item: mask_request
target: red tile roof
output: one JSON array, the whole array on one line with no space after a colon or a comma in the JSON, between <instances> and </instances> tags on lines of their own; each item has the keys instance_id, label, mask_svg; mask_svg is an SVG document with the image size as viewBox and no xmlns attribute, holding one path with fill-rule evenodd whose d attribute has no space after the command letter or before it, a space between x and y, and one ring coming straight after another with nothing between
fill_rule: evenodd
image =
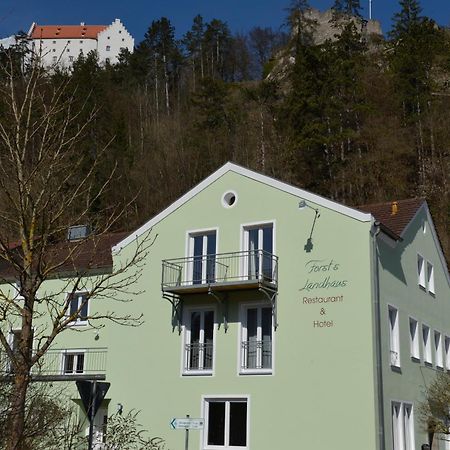
<instances>
[{"instance_id":1,"label":"red tile roof","mask_svg":"<svg viewBox=\"0 0 450 450\"><path fill-rule=\"evenodd\" d=\"M97 39L98 34L102 31L106 29L109 25L41 25L35 24L31 33L31 38L36 39L85 39L83 38Z\"/></svg>"},{"instance_id":2,"label":"red tile roof","mask_svg":"<svg viewBox=\"0 0 450 450\"><path fill-rule=\"evenodd\" d=\"M386 231L390 232L394 238L399 239L407 226L425 201L422 197L415 199L410 199L394 201L382 203L359 206L358 209L365 212L371 213L375 218L384 227Z\"/></svg>"},{"instance_id":3,"label":"red tile roof","mask_svg":"<svg viewBox=\"0 0 450 450\"><path fill-rule=\"evenodd\" d=\"M54 273L68 273L101 270L109 270L113 265L111 248L127 236L130 232L118 232L116 233L109 233L98 236L91 236L83 240L70 242L66 241L49 246L46 250L45 257L48 265L58 265ZM0 260L0 278L6 279L15 278L16 274L13 267L6 260ZM19 254L21 251L20 242L15 245Z\"/></svg>"}]
</instances>

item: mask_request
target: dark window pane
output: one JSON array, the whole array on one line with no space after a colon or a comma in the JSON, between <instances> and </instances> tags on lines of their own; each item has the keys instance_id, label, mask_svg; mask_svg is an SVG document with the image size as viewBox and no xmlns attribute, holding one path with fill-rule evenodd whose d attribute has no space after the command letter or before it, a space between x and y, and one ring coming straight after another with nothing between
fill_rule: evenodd
<instances>
[{"instance_id":1,"label":"dark window pane","mask_svg":"<svg viewBox=\"0 0 450 450\"><path fill-rule=\"evenodd\" d=\"M193 264L193 284L200 284L202 281L203 254L203 236L194 236L194 246L193 257L194 255Z\"/></svg>"},{"instance_id":2,"label":"dark window pane","mask_svg":"<svg viewBox=\"0 0 450 450\"><path fill-rule=\"evenodd\" d=\"M272 226L268 226L263 228L263 250L271 254L273 253L273 230Z\"/></svg>"},{"instance_id":3,"label":"dark window pane","mask_svg":"<svg viewBox=\"0 0 450 450\"><path fill-rule=\"evenodd\" d=\"M71 295L70 306L70 316L74 315L77 312L78 308L78 296L74 295L72 297Z\"/></svg>"},{"instance_id":4,"label":"dark window pane","mask_svg":"<svg viewBox=\"0 0 450 450\"><path fill-rule=\"evenodd\" d=\"M84 295L80 295L79 298L81 308L80 312L79 317L81 320L86 320L86 319L88 315L88 303L87 296L85 293Z\"/></svg>"},{"instance_id":5,"label":"dark window pane","mask_svg":"<svg viewBox=\"0 0 450 450\"><path fill-rule=\"evenodd\" d=\"M246 446L247 426L247 404L244 402L230 402L230 417L229 446Z\"/></svg>"},{"instance_id":6,"label":"dark window pane","mask_svg":"<svg viewBox=\"0 0 450 450\"><path fill-rule=\"evenodd\" d=\"M214 317L214 311L206 311L204 321L204 355L203 367L206 369L212 369L213 355L213 339Z\"/></svg>"},{"instance_id":7,"label":"dark window pane","mask_svg":"<svg viewBox=\"0 0 450 450\"><path fill-rule=\"evenodd\" d=\"M215 232L208 235L207 236L207 254L210 255L214 255L216 252L216 234Z\"/></svg>"},{"instance_id":8,"label":"dark window pane","mask_svg":"<svg viewBox=\"0 0 450 450\"><path fill-rule=\"evenodd\" d=\"M224 445L225 423L225 402L209 402L208 425L208 445Z\"/></svg>"},{"instance_id":9,"label":"dark window pane","mask_svg":"<svg viewBox=\"0 0 450 450\"><path fill-rule=\"evenodd\" d=\"M272 368L272 308L263 308L262 311L262 368Z\"/></svg>"},{"instance_id":10,"label":"dark window pane","mask_svg":"<svg viewBox=\"0 0 450 450\"><path fill-rule=\"evenodd\" d=\"M65 359L64 372L67 373L73 373L74 358L74 354L66 354Z\"/></svg>"},{"instance_id":11,"label":"dark window pane","mask_svg":"<svg viewBox=\"0 0 450 450\"><path fill-rule=\"evenodd\" d=\"M199 359L200 329L201 323L201 312L192 312L191 315L191 331L189 347L189 369L198 369L200 360Z\"/></svg>"},{"instance_id":12,"label":"dark window pane","mask_svg":"<svg viewBox=\"0 0 450 450\"><path fill-rule=\"evenodd\" d=\"M252 340L256 340L257 336L257 309L255 308L249 308L247 311L247 338L249 341Z\"/></svg>"},{"instance_id":13,"label":"dark window pane","mask_svg":"<svg viewBox=\"0 0 450 450\"><path fill-rule=\"evenodd\" d=\"M83 373L84 367L84 354L78 354L77 361L76 369L76 373Z\"/></svg>"}]
</instances>

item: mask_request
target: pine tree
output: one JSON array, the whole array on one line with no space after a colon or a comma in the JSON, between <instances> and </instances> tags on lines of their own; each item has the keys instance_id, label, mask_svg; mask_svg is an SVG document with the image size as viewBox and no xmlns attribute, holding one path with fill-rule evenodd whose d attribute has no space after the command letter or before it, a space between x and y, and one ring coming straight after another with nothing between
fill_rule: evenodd
<instances>
[{"instance_id":1,"label":"pine tree","mask_svg":"<svg viewBox=\"0 0 450 450\"><path fill-rule=\"evenodd\" d=\"M312 45L314 41L314 33L316 25L316 21L309 14L311 8L308 0L292 0L290 5L287 9L288 15L287 21L294 39L296 48L300 46Z\"/></svg>"},{"instance_id":2,"label":"pine tree","mask_svg":"<svg viewBox=\"0 0 450 450\"><path fill-rule=\"evenodd\" d=\"M332 8L334 14L340 16L345 15L361 17L361 11L360 0L336 0Z\"/></svg>"},{"instance_id":3,"label":"pine tree","mask_svg":"<svg viewBox=\"0 0 450 450\"><path fill-rule=\"evenodd\" d=\"M395 39L399 39L405 34L409 33L414 32L414 28L423 23L424 19L420 14L422 10L420 4L418 0L400 0L399 4L402 9L393 16L393 27L390 36Z\"/></svg>"}]
</instances>

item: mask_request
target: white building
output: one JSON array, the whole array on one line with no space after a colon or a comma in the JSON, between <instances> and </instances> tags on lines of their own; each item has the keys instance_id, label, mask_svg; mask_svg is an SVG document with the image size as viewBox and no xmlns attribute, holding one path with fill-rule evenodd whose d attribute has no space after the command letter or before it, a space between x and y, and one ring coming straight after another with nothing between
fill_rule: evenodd
<instances>
[{"instance_id":1,"label":"white building","mask_svg":"<svg viewBox=\"0 0 450 450\"><path fill-rule=\"evenodd\" d=\"M118 57L122 49L127 49L132 53L134 48L134 39L119 19L115 19L113 23L109 25L86 25L84 22L79 25L41 25L33 23L28 33L31 44L32 51L36 54L40 56L45 66L51 66L57 64L66 67L70 67L73 63L81 54L86 55L93 50L97 52L100 63L107 63L114 64L118 62Z\"/></svg>"}]
</instances>

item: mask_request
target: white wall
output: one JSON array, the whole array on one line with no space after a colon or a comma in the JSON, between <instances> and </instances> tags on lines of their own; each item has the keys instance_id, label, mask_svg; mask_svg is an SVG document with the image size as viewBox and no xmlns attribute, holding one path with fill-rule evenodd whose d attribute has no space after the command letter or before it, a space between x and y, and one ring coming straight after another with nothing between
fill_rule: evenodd
<instances>
[{"instance_id":1,"label":"white wall","mask_svg":"<svg viewBox=\"0 0 450 450\"><path fill-rule=\"evenodd\" d=\"M82 52L85 56L91 51L97 51L100 63L104 65L107 61L111 64L118 63L118 56L122 48L126 48L132 53L134 48L134 39L126 29L119 19L115 19L115 21L104 30L98 34L97 39L91 38L80 38L64 39L60 38L46 39L33 39L32 44L33 51L36 55L40 55L44 66L51 66L57 64L63 67L69 68Z\"/></svg>"},{"instance_id":2,"label":"white wall","mask_svg":"<svg viewBox=\"0 0 450 450\"><path fill-rule=\"evenodd\" d=\"M132 53L134 48L134 39L126 29L119 19L117 19L107 28L98 34L98 44L97 49L100 63L105 63L109 59L109 64L114 64L118 62L118 56L120 53L122 48L126 48Z\"/></svg>"}]
</instances>

